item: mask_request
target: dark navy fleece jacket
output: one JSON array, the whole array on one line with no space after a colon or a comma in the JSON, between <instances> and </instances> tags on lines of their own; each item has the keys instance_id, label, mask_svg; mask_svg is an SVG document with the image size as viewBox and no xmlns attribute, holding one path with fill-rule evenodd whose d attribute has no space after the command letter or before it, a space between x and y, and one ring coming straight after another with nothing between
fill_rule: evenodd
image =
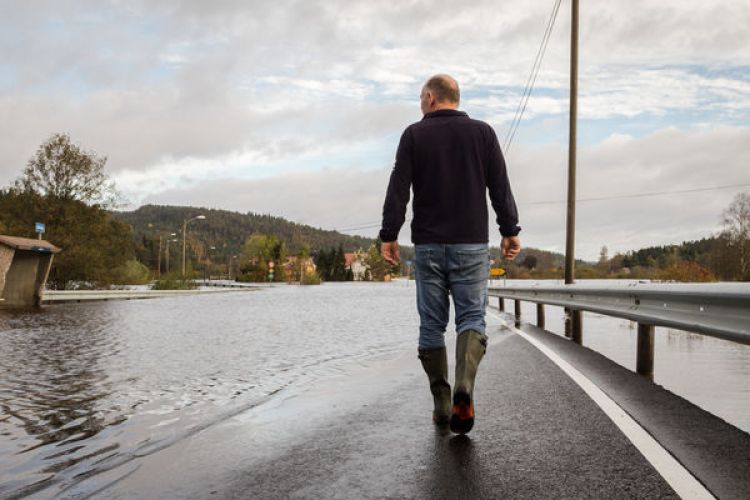
<instances>
[{"instance_id":1,"label":"dark navy fleece jacket","mask_svg":"<svg viewBox=\"0 0 750 500\"><path fill-rule=\"evenodd\" d=\"M410 198L410 186L414 192L413 211L414 215L411 225L412 242L416 244L435 243L488 243L488 211L486 197L488 191L492 206L497 215L497 225L502 236L516 236L519 232L517 209L508 179L505 162L495 132L487 123L472 119L465 112L445 109L426 114L422 120L407 127L402 135L397 151L395 165L391 174L383 210L383 219L380 237L383 242L395 241L405 219L406 207Z\"/></svg>"}]
</instances>

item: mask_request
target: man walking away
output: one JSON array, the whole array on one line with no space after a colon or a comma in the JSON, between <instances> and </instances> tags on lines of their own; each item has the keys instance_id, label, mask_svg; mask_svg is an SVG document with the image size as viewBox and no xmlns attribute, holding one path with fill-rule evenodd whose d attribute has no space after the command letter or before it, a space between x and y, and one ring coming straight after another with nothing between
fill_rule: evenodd
<instances>
[{"instance_id":1,"label":"man walking away","mask_svg":"<svg viewBox=\"0 0 750 500\"><path fill-rule=\"evenodd\" d=\"M411 187L414 192L411 232L416 254L417 305L420 318L418 356L427 375L434 401L433 420L438 425L450 424L452 432L464 434L472 430L475 414L473 391L477 368L486 351L485 316L489 267L487 190L494 210L502 239L501 245L504 257L511 261L520 251L518 216L499 143L493 129L487 123L472 119L458 108L460 96L457 82L449 75L435 75L421 88L420 103L424 118L406 128L401 137L384 204L382 228L380 232L382 256L393 265L399 262L398 234L404 222ZM453 297L457 335L455 377L452 401L444 336L449 317L449 292Z\"/></svg>"}]
</instances>

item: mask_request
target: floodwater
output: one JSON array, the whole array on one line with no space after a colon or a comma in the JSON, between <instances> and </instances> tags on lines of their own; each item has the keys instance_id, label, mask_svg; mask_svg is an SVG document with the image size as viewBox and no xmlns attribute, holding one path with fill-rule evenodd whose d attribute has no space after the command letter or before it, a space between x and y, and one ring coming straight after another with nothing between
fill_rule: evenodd
<instances>
[{"instance_id":1,"label":"floodwater","mask_svg":"<svg viewBox=\"0 0 750 500\"><path fill-rule=\"evenodd\" d=\"M107 473L140 460L226 420L273 402L291 389L351 374L371 361L408 355L416 367L417 321L414 284L402 282L387 284L349 283L307 287L277 286L255 291L144 300L52 305L40 311L0 311L0 497L91 495L106 487ZM690 333L657 330L655 381L741 428L750 432L750 348ZM584 343L629 368L634 367L636 329L629 322L595 315L586 315ZM548 328L562 332L562 314L550 308L547 314ZM488 316L489 332L501 322ZM533 319L533 308L523 313Z\"/></svg>"}]
</instances>

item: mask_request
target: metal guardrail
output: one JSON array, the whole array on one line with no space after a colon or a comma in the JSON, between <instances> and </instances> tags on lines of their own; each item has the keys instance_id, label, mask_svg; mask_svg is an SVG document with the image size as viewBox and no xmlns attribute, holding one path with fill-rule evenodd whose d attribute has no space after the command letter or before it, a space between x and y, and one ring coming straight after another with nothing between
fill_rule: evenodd
<instances>
[{"instance_id":1,"label":"metal guardrail","mask_svg":"<svg viewBox=\"0 0 750 500\"><path fill-rule=\"evenodd\" d=\"M206 294L212 294L252 290L248 288L236 289L194 290L49 290L44 292L42 298L42 304L70 302L78 302L143 299Z\"/></svg>"},{"instance_id":2,"label":"metal guardrail","mask_svg":"<svg viewBox=\"0 0 750 500\"><path fill-rule=\"evenodd\" d=\"M520 302L525 301L537 303L537 325L544 329L544 304L564 307L569 313L570 321L566 321L566 333L581 344L582 330L581 312L585 311L632 320L638 323L637 372L651 377L653 373L653 338L655 325L688 331L750 345L750 284L703 284L663 285L638 283L619 286L610 284L600 285L582 284L493 287L489 289L490 296L499 297L499 309L504 311L504 299L511 299L515 301L516 324L520 326L521 314Z\"/></svg>"},{"instance_id":3,"label":"metal guardrail","mask_svg":"<svg viewBox=\"0 0 750 500\"><path fill-rule=\"evenodd\" d=\"M255 289L260 288L265 288L271 285L264 283L241 283L232 281L224 280L219 281L215 280L193 280L198 285L206 287L229 288Z\"/></svg>"}]
</instances>

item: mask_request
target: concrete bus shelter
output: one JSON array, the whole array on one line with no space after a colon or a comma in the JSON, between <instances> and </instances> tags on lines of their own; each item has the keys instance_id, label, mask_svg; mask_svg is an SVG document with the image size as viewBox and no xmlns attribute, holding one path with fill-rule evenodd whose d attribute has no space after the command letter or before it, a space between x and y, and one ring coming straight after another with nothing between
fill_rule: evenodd
<instances>
[{"instance_id":1,"label":"concrete bus shelter","mask_svg":"<svg viewBox=\"0 0 750 500\"><path fill-rule=\"evenodd\" d=\"M61 249L44 240L0 235L0 307L27 307L40 306L45 285L51 266L54 254L59 253Z\"/></svg>"}]
</instances>

